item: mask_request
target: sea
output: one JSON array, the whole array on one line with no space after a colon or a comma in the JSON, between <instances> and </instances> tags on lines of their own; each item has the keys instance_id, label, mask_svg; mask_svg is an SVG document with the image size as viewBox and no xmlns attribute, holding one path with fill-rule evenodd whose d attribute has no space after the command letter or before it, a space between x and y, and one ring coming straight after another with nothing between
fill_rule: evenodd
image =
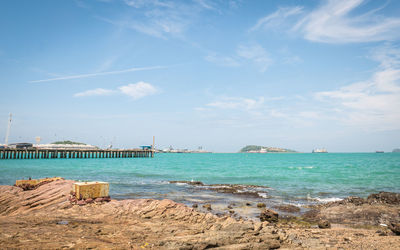
<instances>
[{"instance_id":1,"label":"sea","mask_svg":"<svg viewBox=\"0 0 400 250\"><path fill-rule=\"evenodd\" d=\"M199 153L185 154L161 153L152 158L77 159L26 159L0 160L0 185L13 185L17 179L40 178L58 176L79 181L105 181L110 183L110 196L114 199L148 198L157 199L170 199L191 206L195 204L211 203L216 208L212 211L226 212L229 204L237 206L240 214L246 217L254 217L258 212L254 204L264 203L271 207L279 205L295 205L303 208L309 205L340 200L349 196L366 197L370 194L382 191L395 192L400 192L400 153L272 153L260 154L238 153ZM252 192L258 195L245 195L217 192L212 184L241 184L247 186L238 192ZM204 185L190 185L195 181L200 181ZM189 183L180 182L171 184L170 181L189 181Z\"/></svg>"}]
</instances>

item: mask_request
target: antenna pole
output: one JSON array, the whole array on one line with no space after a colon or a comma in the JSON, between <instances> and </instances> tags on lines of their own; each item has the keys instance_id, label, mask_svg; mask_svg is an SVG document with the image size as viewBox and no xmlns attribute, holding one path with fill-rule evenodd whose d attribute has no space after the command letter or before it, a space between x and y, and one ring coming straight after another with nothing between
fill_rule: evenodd
<instances>
[{"instance_id":1,"label":"antenna pole","mask_svg":"<svg viewBox=\"0 0 400 250\"><path fill-rule=\"evenodd\" d=\"M10 132L11 125L12 119L12 115L10 112L9 117L9 118L7 130L5 140L5 145L8 146L8 139Z\"/></svg>"}]
</instances>

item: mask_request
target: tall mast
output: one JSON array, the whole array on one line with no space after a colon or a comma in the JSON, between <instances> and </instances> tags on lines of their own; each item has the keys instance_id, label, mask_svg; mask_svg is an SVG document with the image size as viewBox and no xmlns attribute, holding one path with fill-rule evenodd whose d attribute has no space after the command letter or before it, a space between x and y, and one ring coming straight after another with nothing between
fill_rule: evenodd
<instances>
[{"instance_id":1,"label":"tall mast","mask_svg":"<svg viewBox=\"0 0 400 250\"><path fill-rule=\"evenodd\" d=\"M7 147L8 143L8 139L10 131L12 119L12 115L10 112L9 117L9 118L7 130L5 140L5 144Z\"/></svg>"}]
</instances>

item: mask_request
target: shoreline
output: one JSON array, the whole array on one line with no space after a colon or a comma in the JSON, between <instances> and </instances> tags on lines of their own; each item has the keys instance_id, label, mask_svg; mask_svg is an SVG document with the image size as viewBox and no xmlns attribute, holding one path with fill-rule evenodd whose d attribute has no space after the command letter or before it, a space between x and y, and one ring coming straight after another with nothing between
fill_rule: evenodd
<instances>
[{"instance_id":1,"label":"shoreline","mask_svg":"<svg viewBox=\"0 0 400 250\"><path fill-rule=\"evenodd\" d=\"M24 191L20 188L11 186L0 186L0 244L7 248L100 248L203 249L207 248L230 249L320 248L333 248L355 249L364 248L395 249L400 247L400 237L395 235L389 228L378 224L384 220L395 224L400 222L400 194L375 194L370 200L350 197L342 201L314 207L307 216L282 218L280 215L278 221L262 221L237 218L224 214L217 215L170 200L138 199L114 200L80 206L71 204L68 200L73 181L67 180L60 180L45 184L33 190ZM328 218L332 227L323 229L318 226L320 220ZM356 207L359 212L354 213Z\"/></svg>"}]
</instances>

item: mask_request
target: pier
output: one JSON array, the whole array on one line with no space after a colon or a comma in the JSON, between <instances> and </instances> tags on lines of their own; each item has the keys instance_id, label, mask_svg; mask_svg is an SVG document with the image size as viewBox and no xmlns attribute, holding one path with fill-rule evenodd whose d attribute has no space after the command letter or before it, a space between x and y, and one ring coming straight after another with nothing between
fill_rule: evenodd
<instances>
[{"instance_id":1,"label":"pier","mask_svg":"<svg viewBox=\"0 0 400 250\"><path fill-rule=\"evenodd\" d=\"M73 159L78 158L76 159L101 158L145 158L154 157L154 149L106 149L104 150L100 149L92 150L70 149L34 149L36 148L28 149L14 149L7 148L3 149L0 149L0 159Z\"/></svg>"}]
</instances>

